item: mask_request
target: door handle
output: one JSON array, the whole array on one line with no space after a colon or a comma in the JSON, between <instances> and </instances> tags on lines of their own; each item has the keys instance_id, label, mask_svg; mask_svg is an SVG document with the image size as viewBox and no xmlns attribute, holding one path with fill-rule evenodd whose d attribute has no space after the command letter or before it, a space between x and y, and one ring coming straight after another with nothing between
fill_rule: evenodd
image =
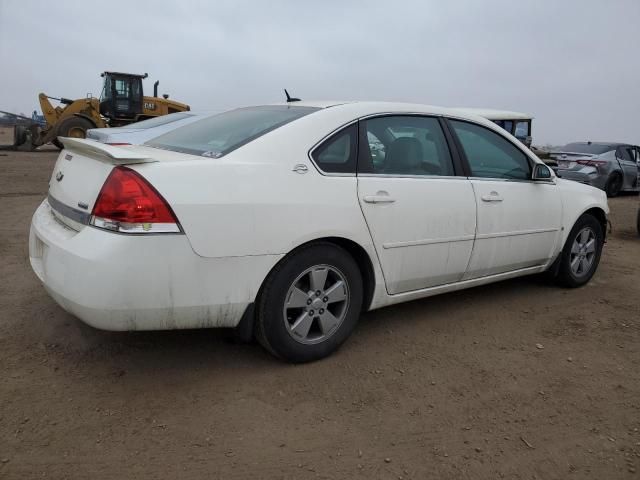
<instances>
[{"instance_id":1,"label":"door handle","mask_svg":"<svg viewBox=\"0 0 640 480\"><path fill-rule=\"evenodd\" d=\"M367 203L378 204L390 203L394 203L395 199L389 196L388 192L382 191L378 191L375 195L371 195L363 196L363 201Z\"/></svg>"},{"instance_id":2,"label":"door handle","mask_svg":"<svg viewBox=\"0 0 640 480\"><path fill-rule=\"evenodd\" d=\"M481 199L486 202L501 202L503 201L503 197L502 197L495 191L493 191L489 193L491 194L481 196Z\"/></svg>"}]
</instances>

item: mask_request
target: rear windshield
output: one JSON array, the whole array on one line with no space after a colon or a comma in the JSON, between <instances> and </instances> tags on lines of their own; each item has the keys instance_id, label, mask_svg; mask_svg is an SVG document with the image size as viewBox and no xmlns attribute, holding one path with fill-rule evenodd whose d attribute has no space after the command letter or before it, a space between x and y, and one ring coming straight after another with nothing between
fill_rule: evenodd
<instances>
[{"instance_id":1,"label":"rear windshield","mask_svg":"<svg viewBox=\"0 0 640 480\"><path fill-rule=\"evenodd\" d=\"M190 117L194 116L194 114L188 113L184 113L180 112L167 115L160 116L153 118L130 124L127 128L136 129L147 129L157 127Z\"/></svg>"},{"instance_id":2,"label":"rear windshield","mask_svg":"<svg viewBox=\"0 0 640 480\"><path fill-rule=\"evenodd\" d=\"M615 150L615 146L598 144L578 143L571 143L564 146L561 150L565 152L574 153L579 153L594 154L598 155L610 151Z\"/></svg>"},{"instance_id":3,"label":"rear windshield","mask_svg":"<svg viewBox=\"0 0 640 480\"><path fill-rule=\"evenodd\" d=\"M149 146L178 152L215 158L219 158L228 153L277 128L318 110L319 108L295 106L260 106L236 109L197 121L155 138L145 144Z\"/></svg>"}]
</instances>

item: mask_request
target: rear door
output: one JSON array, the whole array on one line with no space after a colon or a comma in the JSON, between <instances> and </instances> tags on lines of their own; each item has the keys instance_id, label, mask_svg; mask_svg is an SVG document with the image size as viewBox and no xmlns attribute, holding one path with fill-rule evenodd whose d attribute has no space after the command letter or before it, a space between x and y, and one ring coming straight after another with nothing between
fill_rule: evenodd
<instances>
[{"instance_id":1,"label":"rear door","mask_svg":"<svg viewBox=\"0 0 640 480\"><path fill-rule=\"evenodd\" d=\"M628 145L624 145L619 147L618 148L616 154L618 161L623 172L624 179L623 180L623 189L635 189L638 176L637 150L634 146Z\"/></svg>"},{"instance_id":2,"label":"rear door","mask_svg":"<svg viewBox=\"0 0 640 480\"><path fill-rule=\"evenodd\" d=\"M460 174L460 166L455 166L441 122L436 117L401 115L389 115L360 121L358 173L358 197L382 267L388 294L396 294L459 281L465 272L472 250L476 225L476 210L473 190L468 179Z\"/></svg>"},{"instance_id":3,"label":"rear door","mask_svg":"<svg viewBox=\"0 0 640 480\"><path fill-rule=\"evenodd\" d=\"M560 234L562 205L559 190L555 183L531 181L532 163L520 148L503 136L484 126L462 120L449 120L450 126L458 141L462 155L467 163L477 206L477 221L476 238L465 279L477 278L546 264L552 256Z\"/></svg>"}]
</instances>

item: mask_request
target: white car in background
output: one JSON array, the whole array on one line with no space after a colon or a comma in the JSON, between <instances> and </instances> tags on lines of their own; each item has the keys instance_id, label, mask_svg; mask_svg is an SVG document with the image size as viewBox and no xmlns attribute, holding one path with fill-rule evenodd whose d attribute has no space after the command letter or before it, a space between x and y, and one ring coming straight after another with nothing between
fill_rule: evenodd
<instances>
[{"instance_id":1,"label":"white car in background","mask_svg":"<svg viewBox=\"0 0 640 480\"><path fill-rule=\"evenodd\" d=\"M151 139L175 129L193 123L214 113L197 113L189 111L190 112L179 112L153 118L130 124L124 127L104 128L98 128L87 130L87 138L93 140L113 145L137 145L142 144Z\"/></svg>"},{"instance_id":2,"label":"white car in background","mask_svg":"<svg viewBox=\"0 0 640 480\"><path fill-rule=\"evenodd\" d=\"M532 139L532 124L533 116L526 113L483 108L459 108L458 110L465 112L469 114L481 116L490 120L514 136L528 147L531 147Z\"/></svg>"},{"instance_id":3,"label":"white car in background","mask_svg":"<svg viewBox=\"0 0 640 480\"><path fill-rule=\"evenodd\" d=\"M48 196L33 215L29 244L31 266L50 294L62 307L94 327L109 330L143 330L232 326L255 335L265 348L292 363L315 360L333 353L350 335L363 311L524 275L548 271L570 288L586 284L596 271L605 239L608 207L604 191L558 178L533 153L495 124L483 118L451 109L409 104L362 102L300 102L243 108L216 115L162 135L141 146L112 146L85 139L62 138L65 147L55 165Z\"/></svg>"}]
</instances>

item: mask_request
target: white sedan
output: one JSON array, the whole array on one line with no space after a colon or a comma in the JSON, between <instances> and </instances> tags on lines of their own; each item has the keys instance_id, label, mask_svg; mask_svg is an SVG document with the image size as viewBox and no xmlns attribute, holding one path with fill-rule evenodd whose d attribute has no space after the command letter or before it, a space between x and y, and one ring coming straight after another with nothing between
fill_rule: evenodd
<instances>
[{"instance_id":1,"label":"white sedan","mask_svg":"<svg viewBox=\"0 0 640 480\"><path fill-rule=\"evenodd\" d=\"M489 120L455 110L420 105L364 102L300 102L237 109L192 123L139 146L112 146L89 140L66 138L54 170L48 196L33 215L30 237L30 263L50 294L63 308L94 327L109 330L140 330L219 327L232 327L255 336L272 354L297 363L321 358L336 350L352 333L361 312L432 295L546 271L566 286L579 287L591 279L598 265L606 233L608 206L604 191L559 178L520 142Z\"/></svg>"}]
</instances>

